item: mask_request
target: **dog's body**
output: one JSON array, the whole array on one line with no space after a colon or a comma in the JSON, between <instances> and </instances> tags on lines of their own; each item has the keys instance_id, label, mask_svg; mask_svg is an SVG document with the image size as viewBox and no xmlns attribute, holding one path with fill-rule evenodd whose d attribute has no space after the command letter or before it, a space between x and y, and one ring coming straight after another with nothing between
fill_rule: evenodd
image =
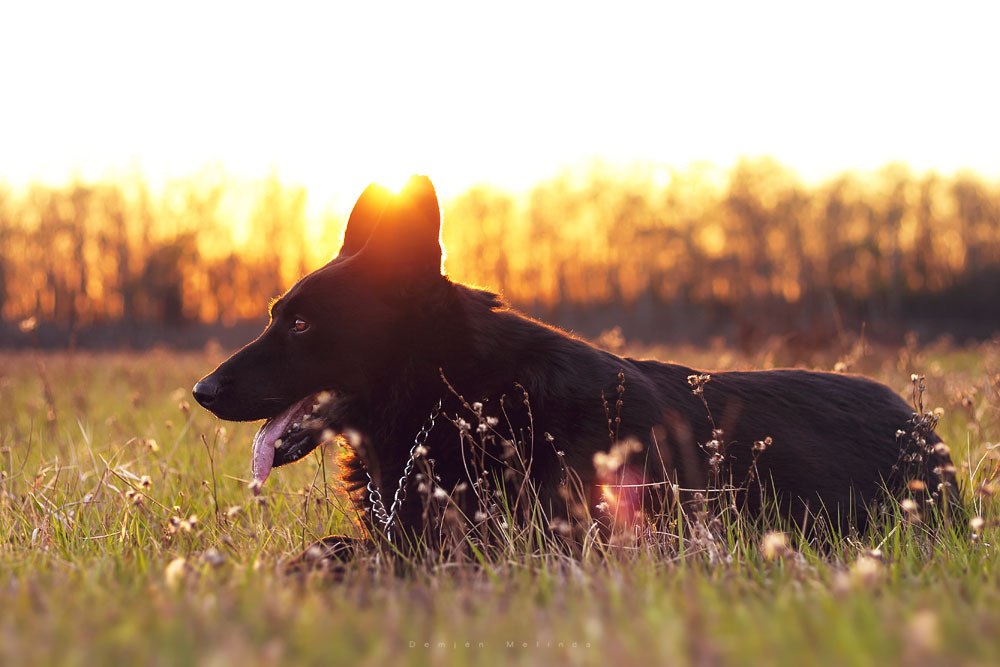
<instances>
[{"instance_id":1,"label":"dog's body","mask_svg":"<svg viewBox=\"0 0 1000 667\"><path fill-rule=\"evenodd\" d=\"M424 442L444 491L477 482L483 469L495 478L507 459L505 440L521 444L523 470L550 516L567 512L566 474L578 481L588 503L598 502L602 484L624 489L649 509L658 511L651 489L697 490L728 483L743 489L740 500L751 513L772 493L793 520L821 510L844 526L863 526L867 508L885 489L901 491L907 479L900 470L913 409L888 387L862 377L795 370L716 373L689 383L700 372L678 365L619 357L509 310L492 294L451 282L440 272L439 208L429 180L415 177L398 196L371 185L353 211L339 256L302 280L272 306L272 320L263 334L195 386L195 398L219 417L234 420L270 419L255 439L254 474L261 483L272 467L302 458L320 442L319 432L356 433L354 453L342 461L346 478L369 524L377 527L367 486L370 480L388 506L411 458L412 444L440 400L446 417L474 420L470 432L460 437L453 425L437 423ZM927 432L917 475L935 492L940 482L954 483L946 448L932 449L938 438ZM400 503L395 529L418 535L427 519L421 503L412 499L420 482L413 474L402 481L409 502ZM600 476L593 457L621 440L638 443L613 480ZM482 470L469 469L476 456ZM315 399L330 391L332 401Z\"/></svg>"}]
</instances>

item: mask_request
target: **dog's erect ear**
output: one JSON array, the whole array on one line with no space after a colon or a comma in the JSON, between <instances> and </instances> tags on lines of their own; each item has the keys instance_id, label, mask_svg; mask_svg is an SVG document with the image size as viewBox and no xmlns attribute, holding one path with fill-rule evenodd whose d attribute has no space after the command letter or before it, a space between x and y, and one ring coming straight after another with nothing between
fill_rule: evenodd
<instances>
[{"instance_id":1,"label":"dog's erect ear","mask_svg":"<svg viewBox=\"0 0 1000 667\"><path fill-rule=\"evenodd\" d=\"M373 182L362 193L356 203L350 215L345 232L343 241L338 257L344 257L356 254L366 245L372 233L386 208L393 199L393 194L386 188Z\"/></svg>"},{"instance_id":2,"label":"dog's erect ear","mask_svg":"<svg viewBox=\"0 0 1000 667\"><path fill-rule=\"evenodd\" d=\"M420 278L440 274L442 252L439 238L441 222L441 215L437 197L430 179L425 176L413 176L384 211L360 257L364 257L364 265L377 275L392 278Z\"/></svg>"}]
</instances>

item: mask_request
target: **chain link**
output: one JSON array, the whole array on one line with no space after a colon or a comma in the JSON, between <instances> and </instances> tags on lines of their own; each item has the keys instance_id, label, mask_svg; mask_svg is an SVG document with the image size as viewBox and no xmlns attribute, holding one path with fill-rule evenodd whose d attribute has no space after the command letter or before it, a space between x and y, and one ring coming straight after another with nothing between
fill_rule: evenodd
<instances>
[{"instance_id":1,"label":"chain link","mask_svg":"<svg viewBox=\"0 0 1000 667\"><path fill-rule=\"evenodd\" d=\"M406 496L406 485L411 474L417 457L418 449L424 445L441 411L443 399L439 399L416 435L409 453L409 457L402 474L398 481L390 511L386 510L380 491L376 488L370 473L366 471L368 478L367 488L369 495L369 501L376 519L382 526L388 542L392 544L392 525L401 506Z\"/></svg>"}]
</instances>

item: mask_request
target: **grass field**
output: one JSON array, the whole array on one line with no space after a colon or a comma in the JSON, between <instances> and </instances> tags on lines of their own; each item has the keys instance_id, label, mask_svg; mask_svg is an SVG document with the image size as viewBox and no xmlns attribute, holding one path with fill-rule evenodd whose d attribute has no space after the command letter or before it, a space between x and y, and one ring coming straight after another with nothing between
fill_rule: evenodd
<instances>
[{"instance_id":1,"label":"grass field","mask_svg":"<svg viewBox=\"0 0 1000 667\"><path fill-rule=\"evenodd\" d=\"M513 551L482 566L423 566L402 577L383 567L349 567L342 581L284 576L280 565L311 541L330 533L357 531L343 513L333 448L274 474L257 499L248 490L249 450L255 424L222 424L190 402L188 390L222 355L169 353L65 354L0 352L0 664L252 665L257 664L644 664L1000 664L1000 582L996 551L998 508L990 481L1000 453L989 448L1000 439L1000 342L964 347L857 348L848 355L819 354L807 365L868 373L909 395L911 373L926 375L926 408L944 408L938 431L950 446L975 520L933 532L897 511L877 533L824 550L791 540L788 547L772 536L763 549L756 536L725 532L716 544L692 543L672 555L640 546L577 562L552 554ZM781 362L780 347L750 359L721 348L631 350L704 367L762 367Z\"/></svg>"}]
</instances>

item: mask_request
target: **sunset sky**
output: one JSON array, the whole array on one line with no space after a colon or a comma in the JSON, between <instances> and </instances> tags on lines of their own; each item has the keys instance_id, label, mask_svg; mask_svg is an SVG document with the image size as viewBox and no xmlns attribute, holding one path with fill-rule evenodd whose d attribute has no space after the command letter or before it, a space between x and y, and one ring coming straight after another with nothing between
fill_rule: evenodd
<instances>
[{"instance_id":1,"label":"sunset sky","mask_svg":"<svg viewBox=\"0 0 1000 667\"><path fill-rule=\"evenodd\" d=\"M410 172L428 172L445 195L483 180L516 190L565 166L599 156L615 163L647 161L681 167L700 159L728 167L740 156L771 155L813 181L847 168L873 168L894 160L947 172L968 166L991 178L1000 176L999 9L997 3L580 3L293 3L133 2L6 3L0 14L0 181L18 185L34 180L61 183L72 177L98 178L138 169L155 184L215 164L249 179L272 172L308 187L313 197L347 201L369 180L397 182Z\"/></svg>"}]
</instances>

